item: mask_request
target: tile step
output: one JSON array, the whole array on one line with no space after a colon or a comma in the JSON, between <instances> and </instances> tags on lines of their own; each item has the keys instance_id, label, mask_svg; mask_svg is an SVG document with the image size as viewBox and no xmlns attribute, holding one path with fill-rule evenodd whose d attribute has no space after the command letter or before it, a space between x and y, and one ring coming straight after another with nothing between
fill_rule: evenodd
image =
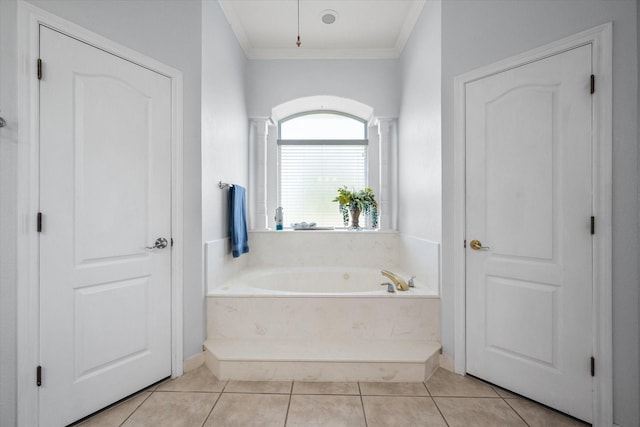
<instances>
[{"instance_id":1,"label":"tile step","mask_svg":"<svg viewBox=\"0 0 640 427\"><path fill-rule=\"evenodd\" d=\"M367 342L332 342L330 346L323 343L286 340L279 341L267 340L214 339L205 341L205 361L209 369L221 380L265 381L274 380L322 381L374 381L397 382L420 382L429 378L439 365L440 344L432 342L371 341Z\"/></svg>"},{"instance_id":2,"label":"tile step","mask_svg":"<svg viewBox=\"0 0 640 427\"><path fill-rule=\"evenodd\" d=\"M220 361L321 361L348 362L415 363L424 363L431 357L439 352L441 347L440 343L435 342L395 341L337 342L328 343L284 340L211 339L204 342L205 347Z\"/></svg>"}]
</instances>

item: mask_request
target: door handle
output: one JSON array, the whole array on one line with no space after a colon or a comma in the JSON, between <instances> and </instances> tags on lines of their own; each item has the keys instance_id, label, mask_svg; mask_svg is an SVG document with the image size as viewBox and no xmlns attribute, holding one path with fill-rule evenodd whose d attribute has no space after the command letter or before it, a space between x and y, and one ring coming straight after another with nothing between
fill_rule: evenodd
<instances>
[{"instance_id":1,"label":"door handle","mask_svg":"<svg viewBox=\"0 0 640 427\"><path fill-rule=\"evenodd\" d=\"M166 247L167 247L168 243L167 239L161 237L155 240L154 246L147 246L146 249L162 249Z\"/></svg>"},{"instance_id":2,"label":"door handle","mask_svg":"<svg viewBox=\"0 0 640 427\"><path fill-rule=\"evenodd\" d=\"M490 247L486 246L482 246L482 243L478 240L472 240L470 243L470 245L471 249L476 250L486 249L490 249Z\"/></svg>"}]
</instances>

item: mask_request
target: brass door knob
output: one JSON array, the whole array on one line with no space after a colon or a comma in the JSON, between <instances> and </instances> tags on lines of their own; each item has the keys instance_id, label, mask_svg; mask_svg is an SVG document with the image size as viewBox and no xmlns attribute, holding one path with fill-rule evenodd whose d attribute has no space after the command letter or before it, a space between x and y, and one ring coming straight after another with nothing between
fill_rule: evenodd
<instances>
[{"instance_id":1,"label":"brass door knob","mask_svg":"<svg viewBox=\"0 0 640 427\"><path fill-rule=\"evenodd\" d=\"M487 246L482 246L482 244L479 240L475 240L475 239L471 241L470 244L471 249L475 250L488 249L490 248Z\"/></svg>"}]
</instances>

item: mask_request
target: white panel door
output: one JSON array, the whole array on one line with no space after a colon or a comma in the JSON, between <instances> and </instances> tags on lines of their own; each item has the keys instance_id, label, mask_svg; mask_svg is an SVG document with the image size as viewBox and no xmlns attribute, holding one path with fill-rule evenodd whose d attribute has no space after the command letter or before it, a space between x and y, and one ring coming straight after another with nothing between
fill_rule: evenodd
<instances>
[{"instance_id":1,"label":"white panel door","mask_svg":"<svg viewBox=\"0 0 640 427\"><path fill-rule=\"evenodd\" d=\"M584 46L469 83L466 88L466 236L467 372L589 422L592 415L592 381L590 370L592 350L592 240L590 227L592 211L592 117L589 85L591 70L591 46ZM479 241L484 248L472 248L472 240Z\"/></svg>"},{"instance_id":2,"label":"white panel door","mask_svg":"<svg viewBox=\"0 0 640 427\"><path fill-rule=\"evenodd\" d=\"M40 55L44 65L40 89L40 210L44 214L40 237L40 357L42 368L42 384L40 388L40 424L48 426L66 425L171 374L171 246L171 179L170 156L171 91L169 78L45 27L40 28ZM169 243L165 248L145 249L162 237Z\"/></svg>"}]
</instances>

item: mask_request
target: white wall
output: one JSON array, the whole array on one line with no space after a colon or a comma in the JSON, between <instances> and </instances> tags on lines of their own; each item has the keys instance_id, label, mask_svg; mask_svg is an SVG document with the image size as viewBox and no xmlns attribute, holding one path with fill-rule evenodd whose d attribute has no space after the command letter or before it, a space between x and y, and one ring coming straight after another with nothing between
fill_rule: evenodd
<instances>
[{"instance_id":1,"label":"white wall","mask_svg":"<svg viewBox=\"0 0 640 427\"><path fill-rule=\"evenodd\" d=\"M637 80L638 84L637 101L637 108L638 118L636 123L640 123L640 2L636 2L636 20L637 46L637 59L636 63L638 68ZM637 164L636 162L638 173L640 176L640 148L638 151ZM640 388L640 374L636 377L638 390ZM638 146L640 146L640 126L638 126ZM637 330L640 330L640 314L638 314L638 323ZM640 207L639 205L638 214L638 223L640 223ZM638 306L640 306L640 291L638 291ZM640 347L640 338L638 341L638 346ZM638 407L640 406L640 402L636 402ZM638 354L640 354L640 348L638 350Z\"/></svg>"},{"instance_id":2,"label":"white wall","mask_svg":"<svg viewBox=\"0 0 640 427\"><path fill-rule=\"evenodd\" d=\"M248 64L247 83L247 107L249 117L270 117L272 108L284 102L302 97L318 95L330 95L353 99L374 108L374 114L379 117L398 117L400 103L399 60L249 60Z\"/></svg>"},{"instance_id":3,"label":"white wall","mask_svg":"<svg viewBox=\"0 0 640 427\"><path fill-rule=\"evenodd\" d=\"M17 84L16 63L17 48L16 41L16 1L1 1L0 3L0 116L6 120L7 126L0 129L0 426L13 426L16 422L15 414L16 402L16 318L17 290L15 285L16 279L16 256L17 218L16 213L17 167L17 99L16 88Z\"/></svg>"},{"instance_id":4,"label":"white wall","mask_svg":"<svg viewBox=\"0 0 640 427\"><path fill-rule=\"evenodd\" d=\"M184 220L185 255L184 264L184 353L186 358L200 351L204 334L202 255L201 235L200 156L201 26L201 1L166 0L161 2L142 0L82 0L29 0L35 5L182 71L184 76ZM1 256L2 276L0 306L1 323L0 334L0 426L15 426L16 340L15 335L16 313L15 264L17 219L15 210L16 198L16 106L16 0L0 0L0 105L1 115L9 120L9 128L0 129L0 169L2 206L0 210Z\"/></svg>"},{"instance_id":5,"label":"white wall","mask_svg":"<svg viewBox=\"0 0 640 427\"><path fill-rule=\"evenodd\" d=\"M217 1L204 1L202 13L202 212L202 237L204 261L204 276L206 281L207 274L217 278L227 277L245 267L247 263L247 255L236 259L232 258L230 251L227 214L228 189L221 190L216 183L220 181L246 186L248 193L254 190L248 187L249 173L249 140L245 98L245 87L246 59ZM202 294L206 294L206 284L203 284ZM208 331L204 330L203 342ZM204 306L204 299L200 302Z\"/></svg>"},{"instance_id":6,"label":"white wall","mask_svg":"<svg viewBox=\"0 0 640 427\"><path fill-rule=\"evenodd\" d=\"M442 2L442 40L443 206L443 254L442 329L444 352L452 356L454 320L452 246L459 243L447 238L452 235L453 187L452 164L453 78L460 74L609 21L614 22L613 125L613 309L614 422L622 426L640 426L639 355L638 234L638 89L636 0L576 0L554 1L523 0L517 1L488 0L458 0Z\"/></svg>"},{"instance_id":7,"label":"white wall","mask_svg":"<svg viewBox=\"0 0 640 427\"><path fill-rule=\"evenodd\" d=\"M442 171L441 152L441 0L427 1L401 58L402 92L399 122L399 192L398 227L401 232L439 242L442 237L441 217L442 209L442 199L441 176Z\"/></svg>"},{"instance_id":8,"label":"white wall","mask_svg":"<svg viewBox=\"0 0 640 427\"><path fill-rule=\"evenodd\" d=\"M239 184L246 187L248 183L249 143L248 138L248 122L245 100L245 77L246 59L217 1L204 1L202 13L203 18L202 65L202 220L203 241L208 241L228 237L227 224L227 190L220 190L216 184L220 181Z\"/></svg>"}]
</instances>

